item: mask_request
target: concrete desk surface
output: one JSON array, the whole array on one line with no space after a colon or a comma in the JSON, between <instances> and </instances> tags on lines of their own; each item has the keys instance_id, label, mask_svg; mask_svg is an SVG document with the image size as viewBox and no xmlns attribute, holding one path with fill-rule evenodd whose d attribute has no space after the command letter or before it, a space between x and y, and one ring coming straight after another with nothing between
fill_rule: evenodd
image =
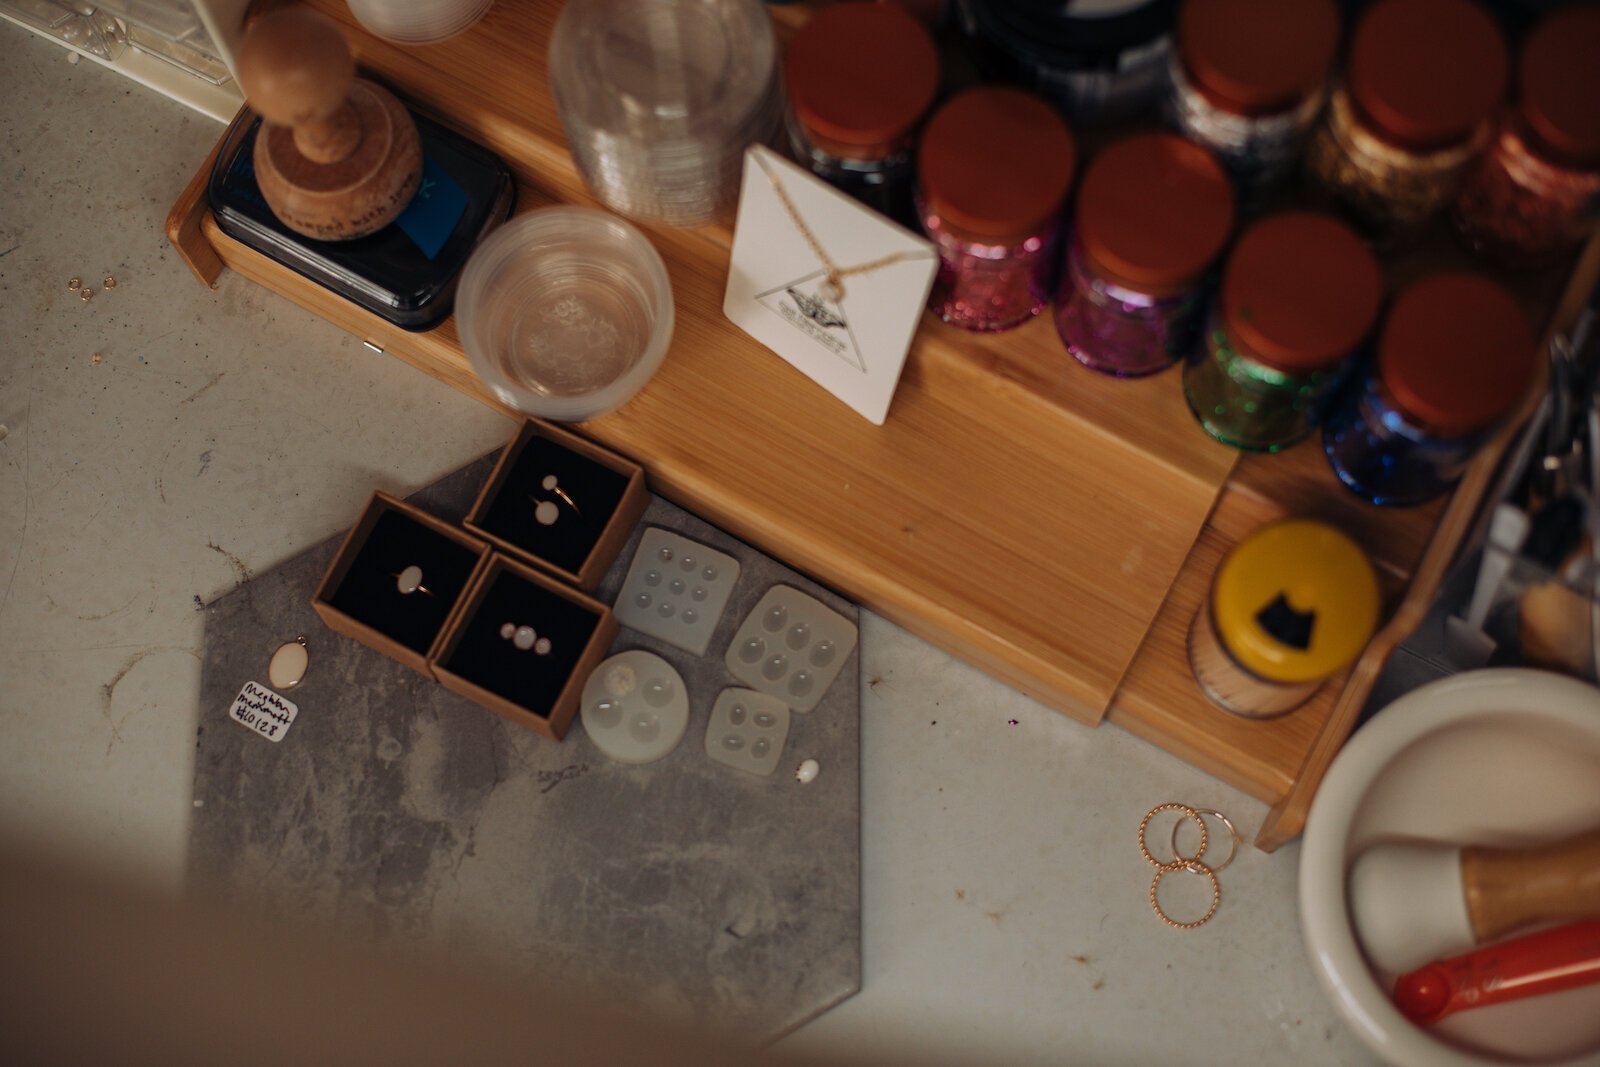
<instances>
[{"instance_id":1,"label":"concrete desk surface","mask_svg":"<svg viewBox=\"0 0 1600 1067\"><path fill-rule=\"evenodd\" d=\"M181 888L188 837L203 602L349 525L375 486L406 494L496 447L511 435L514 423L231 273L211 292L199 286L161 235L166 210L222 130L216 123L8 23L0 23L0 507L0 833L52 842L94 865L176 894ZM795 1049L843 1049L921 1063L1360 1063L1370 1059L1319 992L1299 934L1296 845L1269 856L1247 848L1221 876L1222 906L1208 926L1172 931L1152 916L1146 897L1152 872L1134 845L1139 818L1158 802L1178 800L1227 812L1248 840L1266 811L1260 804L1110 725L1091 730L1043 708L876 617L862 613L863 992L786 1039ZM75 275L98 291L88 303L66 285Z\"/></svg>"}]
</instances>

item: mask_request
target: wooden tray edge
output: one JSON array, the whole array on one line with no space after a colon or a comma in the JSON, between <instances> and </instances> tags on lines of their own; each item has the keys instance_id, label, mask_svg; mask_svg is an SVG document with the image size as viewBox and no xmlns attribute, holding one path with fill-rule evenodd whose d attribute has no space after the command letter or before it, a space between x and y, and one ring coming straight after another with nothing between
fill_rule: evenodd
<instances>
[{"instance_id":1,"label":"wooden tray edge","mask_svg":"<svg viewBox=\"0 0 1600 1067\"><path fill-rule=\"evenodd\" d=\"M1272 807L1256 836L1256 846L1270 853L1303 831L1312 801L1335 756L1354 729L1356 721L1390 655L1420 624L1438 593L1474 523L1503 458L1543 399L1549 365L1543 362L1535 388L1529 390L1515 416L1475 458L1469 466L1414 573L1405 598L1362 655L1340 695L1331 716L1286 795ZM1600 236L1591 238L1573 271L1537 349L1542 357L1554 337L1572 327L1600 278Z\"/></svg>"}]
</instances>

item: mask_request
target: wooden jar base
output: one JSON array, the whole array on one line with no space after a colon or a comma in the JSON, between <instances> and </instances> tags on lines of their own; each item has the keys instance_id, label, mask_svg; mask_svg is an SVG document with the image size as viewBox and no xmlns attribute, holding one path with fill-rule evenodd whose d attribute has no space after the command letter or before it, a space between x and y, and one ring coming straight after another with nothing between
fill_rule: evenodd
<instances>
[{"instance_id":1,"label":"wooden jar base","mask_svg":"<svg viewBox=\"0 0 1600 1067\"><path fill-rule=\"evenodd\" d=\"M1321 681L1288 685L1267 681L1248 671L1237 663L1222 644L1207 602L1197 611L1190 625L1187 644L1190 665L1201 690L1213 703L1232 714L1251 719L1268 719L1283 715L1306 703L1321 685Z\"/></svg>"}]
</instances>

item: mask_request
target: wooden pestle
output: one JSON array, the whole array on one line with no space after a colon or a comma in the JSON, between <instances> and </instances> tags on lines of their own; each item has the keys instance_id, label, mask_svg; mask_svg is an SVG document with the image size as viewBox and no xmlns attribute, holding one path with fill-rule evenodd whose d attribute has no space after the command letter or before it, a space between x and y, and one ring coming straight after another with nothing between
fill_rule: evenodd
<instances>
[{"instance_id":1,"label":"wooden pestle","mask_svg":"<svg viewBox=\"0 0 1600 1067\"><path fill-rule=\"evenodd\" d=\"M1600 918L1600 832L1599 828L1566 839L1530 847L1494 848L1392 843L1373 846L1355 860L1348 875L1348 900L1353 927L1369 960L1379 969L1397 975L1533 924Z\"/></svg>"},{"instance_id":2,"label":"wooden pestle","mask_svg":"<svg viewBox=\"0 0 1600 1067\"><path fill-rule=\"evenodd\" d=\"M1559 842L1524 848L1467 847L1461 850L1460 868L1463 893L1474 936L1480 942L1496 939L1527 925L1556 920L1600 919L1600 828Z\"/></svg>"},{"instance_id":3,"label":"wooden pestle","mask_svg":"<svg viewBox=\"0 0 1600 1067\"><path fill-rule=\"evenodd\" d=\"M270 11L250 22L238 53L238 79L251 106L264 117L253 154L257 181L265 199L285 226L305 236L321 240L346 240L368 235L391 223L406 207L420 184L422 157L415 124L401 103L384 88L357 76L350 51L335 25L322 15L300 7Z\"/></svg>"}]
</instances>

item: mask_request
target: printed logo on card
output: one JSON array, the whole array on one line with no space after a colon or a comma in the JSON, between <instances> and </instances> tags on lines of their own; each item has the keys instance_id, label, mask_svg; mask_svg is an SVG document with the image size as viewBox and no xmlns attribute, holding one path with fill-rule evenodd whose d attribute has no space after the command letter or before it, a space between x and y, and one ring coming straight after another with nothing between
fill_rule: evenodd
<instances>
[{"instance_id":1,"label":"printed logo on card","mask_svg":"<svg viewBox=\"0 0 1600 1067\"><path fill-rule=\"evenodd\" d=\"M784 285L757 294L756 298L760 304L832 354L865 374L866 366L841 304L830 300L820 289L827 272L819 270Z\"/></svg>"}]
</instances>

